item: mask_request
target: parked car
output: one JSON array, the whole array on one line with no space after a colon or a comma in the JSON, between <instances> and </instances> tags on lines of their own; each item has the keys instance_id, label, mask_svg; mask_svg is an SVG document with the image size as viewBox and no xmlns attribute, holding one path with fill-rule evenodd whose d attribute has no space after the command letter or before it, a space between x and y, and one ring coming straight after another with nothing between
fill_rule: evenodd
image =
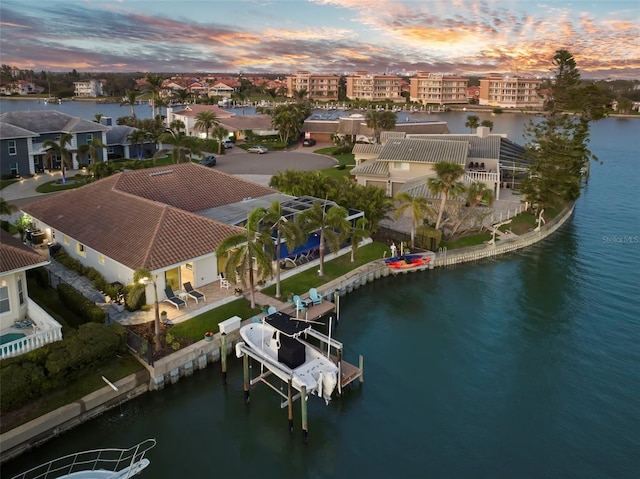
<instances>
[{"instance_id":1,"label":"parked car","mask_svg":"<svg viewBox=\"0 0 640 479\"><path fill-rule=\"evenodd\" d=\"M312 138L305 138L303 141L303 146L313 146L316 144L316 140Z\"/></svg>"},{"instance_id":2,"label":"parked car","mask_svg":"<svg viewBox=\"0 0 640 479\"><path fill-rule=\"evenodd\" d=\"M217 161L216 157L212 155L210 155L203 158L199 161L200 164L204 166L211 167L215 166Z\"/></svg>"},{"instance_id":3,"label":"parked car","mask_svg":"<svg viewBox=\"0 0 640 479\"><path fill-rule=\"evenodd\" d=\"M233 147L233 143L229 138L222 140L222 144L226 150Z\"/></svg>"},{"instance_id":4,"label":"parked car","mask_svg":"<svg viewBox=\"0 0 640 479\"><path fill-rule=\"evenodd\" d=\"M261 145L258 145L250 147L247 150L247 152L252 153L263 154L268 152L268 149L265 147Z\"/></svg>"}]
</instances>

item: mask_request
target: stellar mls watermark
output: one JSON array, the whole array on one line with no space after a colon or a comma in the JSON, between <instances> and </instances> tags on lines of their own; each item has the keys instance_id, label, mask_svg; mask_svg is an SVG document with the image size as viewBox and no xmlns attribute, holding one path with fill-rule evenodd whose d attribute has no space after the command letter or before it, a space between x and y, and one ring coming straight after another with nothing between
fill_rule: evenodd
<instances>
[{"instance_id":1,"label":"stellar mls watermark","mask_svg":"<svg viewBox=\"0 0 640 479\"><path fill-rule=\"evenodd\" d=\"M640 236L636 235L608 235L602 237L603 243L626 244L640 244Z\"/></svg>"}]
</instances>

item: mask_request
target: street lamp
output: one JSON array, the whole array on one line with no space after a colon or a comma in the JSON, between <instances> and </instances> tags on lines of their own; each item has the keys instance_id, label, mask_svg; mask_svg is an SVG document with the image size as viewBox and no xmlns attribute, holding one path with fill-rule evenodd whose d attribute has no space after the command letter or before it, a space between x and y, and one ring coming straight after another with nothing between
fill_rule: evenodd
<instances>
[{"instance_id":1,"label":"street lamp","mask_svg":"<svg viewBox=\"0 0 640 479\"><path fill-rule=\"evenodd\" d=\"M160 321L159 308L157 288L156 280L152 274L151 275L140 278L139 281L141 284L148 285L149 283L153 284L154 294L154 316L155 342L156 350L160 350Z\"/></svg>"}]
</instances>

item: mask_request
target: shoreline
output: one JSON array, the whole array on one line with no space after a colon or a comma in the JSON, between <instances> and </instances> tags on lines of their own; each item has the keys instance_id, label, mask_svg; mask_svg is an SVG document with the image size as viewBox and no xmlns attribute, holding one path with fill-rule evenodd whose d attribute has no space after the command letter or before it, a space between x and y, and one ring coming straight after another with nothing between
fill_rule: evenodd
<instances>
[{"instance_id":1,"label":"shoreline","mask_svg":"<svg viewBox=\"0 0 640 479\"><path fill-rule=\"evenodd\" d=\"M108 385L70 404L57 409L1 434L0 443L2 450L0 463L14 458L74 427L96 417L122 403L148 392L163 389L165 384L175 384L181 377L190 376L197 370L220 361L221 353L221 333L214 333L214 339L210 342L202 340L158 361L162 374L156 374L153 367L142 363L144 367L143 377L139 371L116 382L118 386L124 386L122 394L116 394ZM427 268L407 270L394 274L411 274L468 262L472 262L505 254L533 245L547 238L565 224L573 215L575 203L568 206L558 215L556 220L544 225L538 232L528 232L531 237L505 242L504 247L492 247L482 246L483 253L476 247L461 248L449 257L438 258ZM374 260L336 279L326 283L319 289L343 296L368 283L393 274L384 264L380 268L380 260ZM235 344L239 339L239 331L233 331L228 337L227 350L232 352ZM242 321L244 325L253 320L249 318ZM145 378L146 384L142 384L141 377ZM79 403L86 406L78 408ZM9 443L9 449L3 448Z\"/></svg>"}]
</instances>

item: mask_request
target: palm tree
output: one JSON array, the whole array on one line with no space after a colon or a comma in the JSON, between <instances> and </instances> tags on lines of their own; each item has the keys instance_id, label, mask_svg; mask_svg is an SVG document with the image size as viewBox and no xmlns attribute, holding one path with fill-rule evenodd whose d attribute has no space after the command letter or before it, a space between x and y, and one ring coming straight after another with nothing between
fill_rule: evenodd
<instances>
[{"instance_id":1,"label":"palm tree","mask_svg":"<svg viewBox=\"0 0 640 479\"><path fill-rule=\"evenodd\" d=\"M395 199L400 202L400 206L396 210L394 214L394 219L397 219L404 214L406 210L410 210L411 216L411 248L415 247L415 234L417 227L424 219L428 214L432 214L433 212L425 197L418 196L414 197L406 192L396 194Z\"/></svg>"},{"instance_id":2,"label":"palm tree","mask_svg":"<svg viewBox=\"0 0 640 479\"><path fill-rule=\"evenodd\" d=\"M452 229L450 237L454 236L458 230L479 204L483 204L490 206L492 205L494 200L493 191L487 187L485 183L481 182L473 182L466 187L466 203L468 207L467 211L459 220Z\"/></svg>"},{"instance_id":3,"label":"palm tree","mask_svg":"<svg viewBox=\"0 0 640 479\"><path fill-rule=\"evenodd\" d=\"M464 184L458 180L464 173L464 166L453 163L444 161L440 161L433 166L437 177L428 178L427 183L427 187L434 195L441 194L441 201L436 222L435 229L439 229L447 199L450 195L454 197L459 195L465 188Z\"/></svg>"},{"instance_id":4,"label":"palm tree","mask_svg":"<svg viewBox=\"0 0 640 479\"><path fill-rule=\"evenodd\" d=\"M303 232L296 222L288 219L284 216L281 203L277 201L273 201L262 220L265 225L272 231L276 232L275 250L276 254L276 288L275 297L280 299L281 295L280 280L281 244L283 240L289 252L304 243L305 239Z\"/></svg>"},{"instance_id":5,"label":"palm tree","mask_svg":"<svg viewBox=\"0 0 640 479\"><path fill-rule=\"evenodd\" d=\"M66 144L71 144L73 137L73 135L69 133L62 133L58 143L52 140L45 140L41 146L46 149L45 160L49 162L49 163L52 168L54 158L60 158L60 164L62 172L62 179L63 183L67 181L65 175L67 167L71 167L71 151L66 148Z\"/></svg>"},{"instance_id":6,"label":"palm tree","mask_svg":"<svg viewBox=\"0 0 640 479\"><path fill-rule=\"evenodd\" d=\"M332 206L327 209L326 202L317 201L313 203L312 207L299 214L298 220L305 234L315 233L320 235L319 250L320 267L319 268L319 277L324 277L324 257L327 244L331 252L335 253L339 250L341 242L349 234L350 224L347 219L347 210L340 206Z\"/></svg>"},{"instance_id":7,"label":"palm tree","mask_svg":"<svg viewBox=\"0 0 640 479\"><path fill-rule=\"evenodd\" d=\"M226 138L228 137L229 132L222 125L218 124L213 128L212 134L213 136L217 140L218 144L218 155L222 154L222 141Z\"/></svg>"},{"instance_id":8,"label":"palm tree","mask_svg":"<svg viewBox=\"0 0 640 479\"><path fill-rule=\"evenodd\" d=\"M134 271L133 279L135 283L140 283L145 284L152 283L154 291L154 318L155 340L155 348L156 352L160 350L161 346L160 337L160 321L157 286L157 276L153 275L149 270L142 268Z\"/></svg>"},{"instance_id":9,"label":"palm tree","mask_svg":"<svg viewBox=\"0 0 640 479\"><path fill-rule=\"evenodd\" d=\"M99 123L101 122L101 119L104 115L101 113L96 113L94 116L94 122Z\"/></svg>"},{"instance_id":10,"label":"palm tree","mask_svg":"<svg viewBox=\"0 0 640 479\"><path fill-rule=\"evenodd\" d=\"M186 88L184 89L180 89L175 91L174 93L174 97L180 101L181 105L184 105L189 97L190 93Z\"/></svg>"},{"instance_id":11,"label":"palm tree","mask_svg":"<svg viewBox=\"0 0 640 479\"><path fill-rule=\"evenodd\" d=\"M82 158L84 163L87 153L89 154L90 164L94 164L98 162L98 150L106 147L99 138L93 138L89 144L83 144L78 146L78 159Z\"/></svg>"},{"instance_id":12,"label":"palm tree","mask_svg":"<svg viewBox=\"0 0 640 479\"><path fill-rule=\"evenodd\" d=\"M135 91L131 90L127 90L125 96L122 100L120 104L120 106L130 105L131 109L131 117L135 119L136 118L135 111L135 107L137 100L137 95Z\"/></svg>"},{"instance_id":13,"label":"palm tree","mask_svg":"<svg viewBox=\"0 0 640 479\"><path fill-rule=\"evenodd\" d=\"M380 142L380 132L384 130L394 130L397 117L394 112L385 110L386 111L368 110L365 116L366 125L374 131L375 142L379 144Z\"/></svg>"},{"instance_id":14,"label":"palm tree","mask_svg":"<svg viewBox=\"0 0 640 479\"><path fill-rule=\"evenodd\" d=\"M241 278L242 284L246 286L247 271L250 293L251 309L255 308L255 297L254 286L255 282L254 271L261 277L266 277L272 273L272 262L274 246L273 239L268 230L260 231L260 225L267 213L266 208L260 207L251 211L247 220L244 232L225 238L215 251L218 258L227 257L227 262L225 268L225 275L231 283L235 283L238 273Z\"/></svg>"},{"instance_id":15,"label":"palm tree","mask_svg":"<svg viewBox=\"0 0 640 479\"><path fill-rule=\"evenodd\" d=\"M351 244L351 255L350 262L355 262L355 254L358 248L361 241L366 238L370 236L370 232L367 228L368 221L365 217L361 217L353 224L352 224L349 232Z\"/></svg>"},{"instance_id":16,"label":"palm tree","mask_svg":"<svg viewBox=\"0 0 640 479\"><path fill-rule=\"evenodd\" d=\"M489 120L483 120L480 125L486 127L487 127L492 131L494 125L493 121Z\"/></svg>"},{"instance_id":17,"label":"palm tree","mask_svg":"<svg viewBox=\"0 0 640 479\"><path fill-rule=\"evenodd\" d=\"M469 115L468 117L467 115L467 120L465 123L465 127L469 128L471 133L472 129L474 129L478 128L479 124L479 117L475 115Z\"/></svg>"},{"instance_id":18,"label":"palm tree","mask_svg":"<svg viewBox=\"0 0 640 479\"><path fill-rule=\"evenodd\" d=\"M158 97L158 94L162 86L164 80L160 75L154 74L148 74L145 80L146 82L145 88L152 93L152 118L156 117L155 111L156 105L156 101Z\"/></svg>"},{"instance_id":19,"label":"palm tree","mask_svg":"<svg viewBox=\"0 0 640 479\"><path fill-rule=\"evenodd\" d=\"M198 113L195 118L196 120L195 125L194 123L195 128L204 129L206 134L206 139L210 138L209 137L209 130L219 124L217 116L213 111L206 110Z\"/></svg>"},{"instance_id":20,"label":"palm tree","mask_svg":"<svg viewBox=\"0 0 640 479\"><path fill-rule=\"evenodd\" d=\"M142 161L143 153L143 146L145 141L148 137L148 133L140 129L134 129L127 137L127 138L131 144L135 144L137 146L136 151L137 149L137 159Z\"/></svg>"}]
</instances>

